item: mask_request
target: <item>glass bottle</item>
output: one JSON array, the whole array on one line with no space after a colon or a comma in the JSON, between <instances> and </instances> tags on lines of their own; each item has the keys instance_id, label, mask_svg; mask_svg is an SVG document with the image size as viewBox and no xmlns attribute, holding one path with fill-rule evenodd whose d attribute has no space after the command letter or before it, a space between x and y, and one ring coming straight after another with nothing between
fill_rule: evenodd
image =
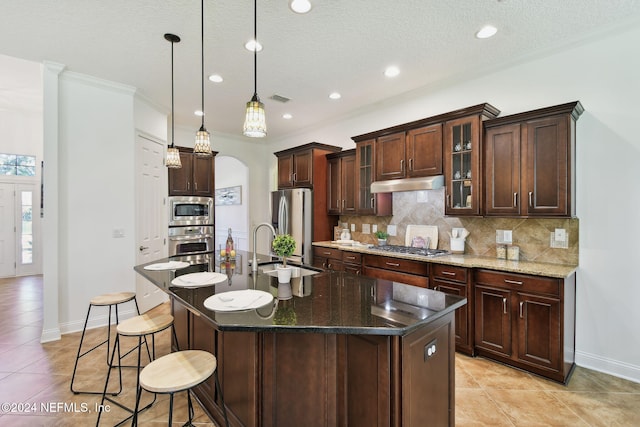
<instances>
[{"instance_id":1,"label":"glass bottle","mask_svg":"<svg viewBox=\"0 0 640 427\"><path fill-rule=\"evenodd\" d=\"M228 236L226 242L226 256L229 257L231 256L231 251L235 250L234 249L234 244L232 236L232 230L230 227L228 230Z\"/></svg>"}]
</instances>

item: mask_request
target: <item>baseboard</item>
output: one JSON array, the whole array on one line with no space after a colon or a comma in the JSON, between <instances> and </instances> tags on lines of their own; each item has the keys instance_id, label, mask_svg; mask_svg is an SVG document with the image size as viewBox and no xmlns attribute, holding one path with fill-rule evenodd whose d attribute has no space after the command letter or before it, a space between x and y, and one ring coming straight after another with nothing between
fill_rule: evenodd
<instances>
[{"instance_id":1,"label":"baseboard","mask_svg":"<svg viewBox=\"0 0 640 427\"><path fill-rule=\"evenodd\" d=\"M82 331L84 324L84 318L81 320L77 320L60 324L60 329L63 335L64 334ZM106 326L108 322L108 311L106 314L98 315L91 315L87 324L87 330ZM137 315L135 308L132 308L128 310L119 310L118 316L120 321L130 318ZM115 325L115 315L112 314L111 323Z\"/></svg>"},{"instance_id":2,"label":"baseboard","mask_svg":"<svg viewBox=\"0 0 640 427\"><path fill-rule=\"evenodd\" d=\"M626 363L579 351L576 351L575 356L575 363L579 366L625 379L633 382L640 383L640 366Z\"/></svg>"},{"instance_id":3,"label":"baseboard","mask_svg":"<svg viewBox=\"0 0 640 427\"><path fill-rule=\"evenodd\" d=\"M61 338L61 333L60 328L50 328L52 329L43 330L40 341L42 343L50 342L60 340Z\"/></svg>"}]
</instances>

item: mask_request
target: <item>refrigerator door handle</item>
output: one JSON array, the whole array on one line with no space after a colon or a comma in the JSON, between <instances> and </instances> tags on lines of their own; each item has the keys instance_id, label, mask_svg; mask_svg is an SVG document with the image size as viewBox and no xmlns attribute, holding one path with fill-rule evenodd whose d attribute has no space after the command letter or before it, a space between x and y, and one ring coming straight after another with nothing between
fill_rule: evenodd
<instances>
[{"instance_id":1,"label":"refrigerator door handle","mask_svg":"<svg viewBox=\"0 0 640 427\"><path fill-rule=\"evenodd\" d=\"M280 234L284 234L288 232L288 208L286 198L283 194L280 199L279 208L279 230L278 230Z\"/></svg>"}]
</instances>

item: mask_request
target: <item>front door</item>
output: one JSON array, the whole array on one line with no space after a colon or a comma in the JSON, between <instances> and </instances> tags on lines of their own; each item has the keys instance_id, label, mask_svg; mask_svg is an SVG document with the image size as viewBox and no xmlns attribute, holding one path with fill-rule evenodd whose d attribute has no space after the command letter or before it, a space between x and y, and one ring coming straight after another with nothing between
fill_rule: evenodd
<instances>
[{"instance_id":1,"label":"front door","mask_svg":"<svg viewBox=\"0 0 640 427\"><path fill-rule=\"evenodd\" d=\"M166 178L167 174L164 164L164 145L145 136L138 135L136 139L136 239L136 265L154 261L167 256L166 238L168 230L168 225L165 205L167 188ZM145 312L167 300L166 296L160 289L136 273L136 292L138 302L141 312Z\"/></svg>"}]
</instances>

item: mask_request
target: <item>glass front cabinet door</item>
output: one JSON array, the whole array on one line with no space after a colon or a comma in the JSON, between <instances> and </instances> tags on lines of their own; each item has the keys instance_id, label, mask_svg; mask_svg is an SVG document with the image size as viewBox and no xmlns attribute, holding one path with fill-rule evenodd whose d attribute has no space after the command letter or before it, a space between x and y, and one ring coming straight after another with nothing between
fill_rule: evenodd
<instances>
[{"instance_id":1,"label":"glass front cabinet door","mask_svg":"<svg viewBox=\"0 0 640 427\"><path fill-rule=\"evenodd\" d=\"M465 215L481 215L480 207L481 203L480 196L480 135L481 123L480 116L472 116L446 122L445 126L444 143L445 177L446 190L445 197L445 214L458 216Z\"/></svg>"}]
</instances>

